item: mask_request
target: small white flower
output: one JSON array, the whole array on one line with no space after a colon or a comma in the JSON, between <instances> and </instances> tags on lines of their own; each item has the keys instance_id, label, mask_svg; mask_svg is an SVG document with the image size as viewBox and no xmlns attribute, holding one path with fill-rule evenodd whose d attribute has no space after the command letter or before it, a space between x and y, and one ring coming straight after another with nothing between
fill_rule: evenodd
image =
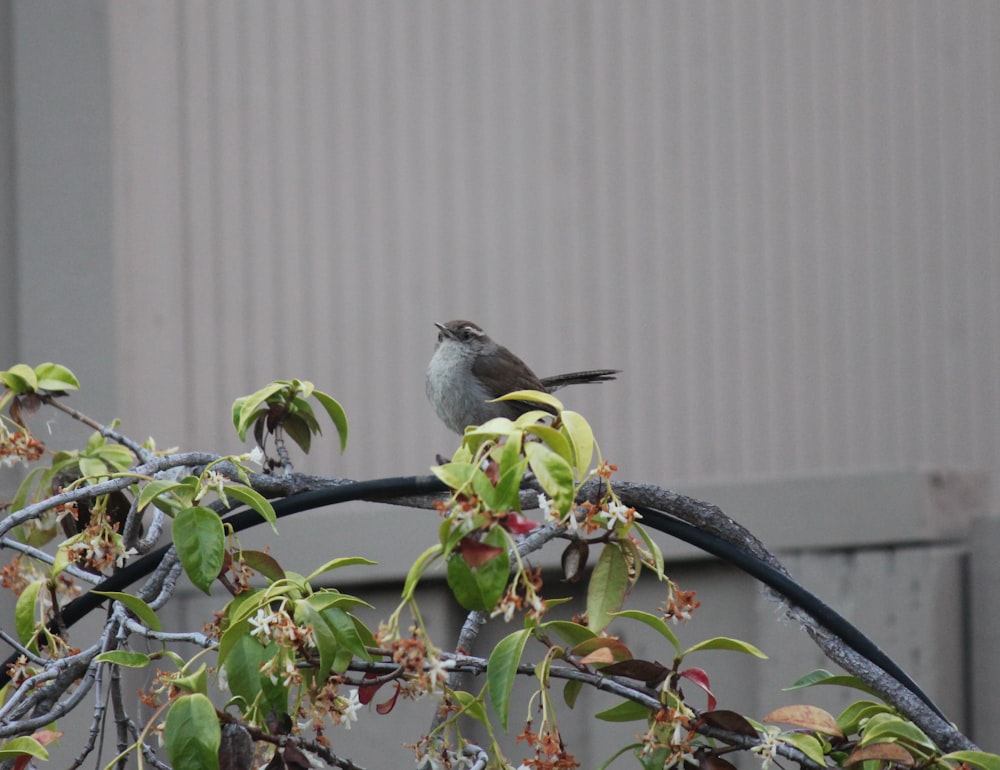
<instances>
[{"instance_id":1,"label":"small white flower","mask_svg":"<svg viewBox=\"0 0 1000 770\"><path fill-rule=\"evenodd\" d=\"M553 508L552 501L543 493L538 493L537 499L539 507L547 519L548 518L558 518L558 512Z\"/></svg>"},{"instance_id":2,"label":"small white flower","mask_svg":"<svg viewBox=\"0 0 1000 770\"><path fill-rule=\"evenodd\" d=\"M137 554L137 550L134 548L129 548L117 557L115 562L117 567L124 567L126 562L128 558Z\"/></svg>"},{"instance_id":3,"label":"small white flower","mask_svg":"<svg viewBox=\"0 0 1000 770\"><path fill-rule=\"evenodd\" d=\"M617 524L627 525L637 518L641 518L638 513L631 508L617 501L613 500L607 506L608 517L606 527L609 530L614 529Z\"/></svg>"},{"instance_id":4,"label":"small white flower","mask_svg":"<svg viewBox=\"0 0 1000 770\"><path fill-rule=\"evenodd\" d=\"M217 685L221 691L229 692L228 677L224 667L219 667L217 674Z\"/></svg>"},{"instance_id":5,"label":"small white flower","mask_svg":"<svg viewBox=\"0 0 1000 770\"><path fill-rule=\"evenodd\" d=\"M766 729L760 736L760 743L750 748L750 751L759 755L762 759L761 770L769 770L770 765L776 754L777 750L781 743L778 739L780 729L776 727L771 727Z\"/></svg>"},{"instance_id":6,"label":"small white flower","mask_svg":"<svg viewBox=\"0 0 1000 770\"><path fill-rule=\"evenodd\" d=\"M292 657L285 661L284 668L285 677L283 683L284 687L289 687L296 682L299 675L297 666L295 661Z\"/></svg>"},{"instance_id":7,"label":"small white flower","mask_svg":"<svg viewBox=\"0 0 1000 770\"><path fill-rule=\"evenodd\" d=\"M428 670L431 690L437 688L439 681L442 685L448 682L448 672L455 667L455 662L453 659L443 660L440 658L436 657L431 660Z\"/></svg>"},{"instance_id":8,"label":"small white flower","mask_svg":"<svg viewBox=\"0 0 1000 770\"><path fill-rule=\"evenodd\" d=\"M218 495L223 496L226 479L221 473L213 469L208 471L205 475L204 480L204 487L208 489L214 489Z\"/></svg>"},{"instance_id":9,"label":"small white flower","mask_svg":"<svg viewBox=\"0 0 1000 770\"><path fill-rule=\"evenodd\" d=\"M261 607L254 616L249 619L249 623L253 628L251 631L251 636L258 637L262 643L266 643L266 639L270 638L272 634L271 627L277 620L276 616Z\"/></svg>"},{"instance_id":10,"label":"small white flower","mask_svg":"<svg viewBox=\"0 0 1000 770\"><path fill-rule=\"evenodd\" d=\"M340 718L339 722L346 730L350 730L351 723L358 721L357 714L360 710L362 706L360 702L357 689L352 689L347 693L346 704L340 709Z\"/></svg>"},{"instance_id":11,"label":"small white flower","mask_svg":"<svg viewBox=\"0 0 1000 770\"><path fill-rule=\"evenodd\" d=\"M255 446L251 452L242 457L247 461L262 467L265 459L264 451L259 446Z\"/></svg>"}]
</instances>

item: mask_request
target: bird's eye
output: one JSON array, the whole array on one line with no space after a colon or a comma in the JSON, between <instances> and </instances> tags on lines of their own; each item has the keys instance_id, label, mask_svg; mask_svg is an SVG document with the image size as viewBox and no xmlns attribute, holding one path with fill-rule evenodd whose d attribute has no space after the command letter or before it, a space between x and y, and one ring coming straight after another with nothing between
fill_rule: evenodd
<instances>
[{"instance_id":1,"label":"bird's eye","mask_svg":"<svg viewBox=\"0 0 1000 770\"><path fill-rule=\"evenodd\" d=\"M473 333L471 329L467 326L461 328L460 335L463 341L468 341L473 338Z\"/></svg>"}]
</instances>

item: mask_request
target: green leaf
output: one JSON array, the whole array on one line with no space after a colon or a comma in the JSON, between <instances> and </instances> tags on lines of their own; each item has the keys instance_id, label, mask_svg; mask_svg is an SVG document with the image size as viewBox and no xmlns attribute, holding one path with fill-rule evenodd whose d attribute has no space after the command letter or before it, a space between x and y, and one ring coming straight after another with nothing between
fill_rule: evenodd
<instances>
[{"instance_id":1,"label":"green leaf","mask_svg":"<svg viewBox=\"0 0 1000 770\"><path fill-rule=\"evenodd\" d=\"M35 610L38 593L45 583L45 579L39 579L28 584L18 597L15 609L15 625L20 643L27 646L34 636L36 626L35 615Z\"/></svg>"},{"instance_id":2,"label":"green leaf","mask_svg":"<svg viewBox=\"0 0 1000 770\"><path fill-rule=\"evenodd\" d=\"M202 694L192 694L179 697L173 704L167 715L164 734L165 746L172 765L177 768L197 768L205 770L217 770L219 763L218 753L221 742L221 731L217 714L210 700Z\"/></svg>"},{"instance_id":3,"label":"green leaf","mask_svg":"<svg viewBox=\"0 0 1000 770\"><path fill-rule=\"evenodd\" d=\"M247 703L252 703L264 688L268 688L280 707L280 698L276 697L276 692L282 689L277 685L272 685L268 677L261 673L260 667L273 657L277 649L276 643L272 641L266 646L261 644L243 628L232 643L228 645L223 659L222 648L220 643L220 661L225 669L230 690L234 696L242 697ZM285 710L282 705L279 710Z\"/></svg>"},{"instance_id":4,"label":"green leaf","mask_svg":"<svg viewBox=\"0 0 1000 770\"><path fill-rule=\"evenodd\" d=\"M567 437L560 431L550 426L542 424L526 426L524 433L538 437L547 446L567 463L570 468L574 468L575 457L572 445Z\"/></svg>"},{"instance_id":5,"label":"green leaf","mask_svg":"<svg viewBox=\"0 0 1000 770\"><path fill-rule=\"evenodd\" d=\"M508 728L510 698L517 671L529 634L528 630L522 629L507 636L496 645L487 662L487 685L489 697L494 709L499 717L504 731Z\"/></svg>"},{"instance_id":6,"label":"green leaf","mask_svg":"<svg viewBox=\"0 0 1000 770\"><path fill-rule=\"evenodd\" d=\"M561 401L550 394L538 391L530 390L522 390L512 392L493 400L489 403L503 401L522 401L541 404L549 407L557 412L563 411L563 405Z\"/></svg>"},{"instance_id":7,"label":"green leaf","mask_svg":"<svg viewBox=\"0 0 1000 770\"><path fill-rule=\"evenodd\" d=\"M104 461L98 458L81 456L79 460L79 467L83 476L95 479L102 477L107 476L109 472L108 468Z\"/></svg>"},{"instance_id":8,"label":"green leaf","mask_svg":"<svg viewBox=\"0 0 1000 770\"><path fill-rule=\"evenodd\" d=\"M184 482L160 479L151 481L143 486L140 492L137 505L140 511L155 501L159 503L159 498L169 491L178 490L185 490L177 496L183 504L190 505L196 490L190 481L195 477L189 477ZM163 505L157 506L169 510L173 506L163 499Z\"/></svg>"},{"instance_id":9,"label":"green leaf","mask_svg":"<svg viewBox=\"0 0 1000 770\"><path fill-rule=\"evenodd\" d=\"M680 653L680 644L678 638L661 617L639 610L627 610L619 612L611 613L613 617L621 617L636 620L645 624L659 633L671 643L676 652Z\"/></svg>"},{"instance_id":10,"label":"green leaf","mask_svg":"<svg viewBox=\"0 0 1000 770\"><path fill-rule=\"evenodd\" d=\"M311 582L320 575L338 568L359 565L372 566L378 563L362 557L340 557L329 561L308 575L306 581Z\"/></svg>"},{"instance_id":11,"label":"green leaf","mask_svg":"<svg viewBox=\"0 0 1000 770\"><path fill-rule=\"evenodd\" d=\"M1000 756L982 751L972 751L964 750L949 753L940 758L941 760L958 763L964 763L985 770L1000 770Z\"/></svg>"},{"instance_id":12,"label":"green leaf","mask_svg":"<svg viewBox=\"0 0 1000 770\"><path fill-rule=\"evenodd\" d=\"M661 550L657 543L652 539L645 529L637 523L633 523L632 527L632 531L637 532L640 536L653 559L653 560L658 579L663 580L665 576L665 567L663 555Z\"/></svg>"},{"instance_id":13,"label":"green leaf","mask_svg":"<svg viewBox=\"0 0 1000 770\"><path fill-rule=\"evenodd\" d=\"M0 373L0 379L13 392L20 395L37 391L38 387L38 381L34 370L26 365L22 364L16 364L9 369Z\"/></svg>"},{"instance_id":14,"label":"green leaf","mask_svg":"<svg viewBox=\"0 0 1000 770\"><path fill-rule=\"evenodd\" d=\"M249 427L256 419L258 407L273 396L288 387L288 383L281 381L275 381L252 394L235 400L233 406L233 417L234 425L241 440L245 440L246 432Z\"/></svg>"},{"instance_id":15,"label":"green leaf","mask_svg":"<svg viewBox=\"0 0 1000 770\"><path fill-rule=\"evenodd\" d=\"M596 714L595 717L604 721L613 722L625 722L641 720L647 720L650 714L650 709L633 701L627 700L611 708Z\"/></svg>"},{"instance_id":16,"label":"green leaf","mask_svg":"<svg viewBox=\"0 0 1000 770\"><path fill-rule=\"evenodd\" d=\"M340 646L361 659L371 661L372 657L365 647L365 641L359 633L354 621L353 616L338 607L332 606L323 610L319 613L333 633ZM343 674L344 669L336 671Z\"/></svg>"},{"instance_id":17,"label":"green leaf","mask_svg":"<svg viewBox=\"0 0 1000 770\"><path fill-rule=\"evenodd\" d=\"M372 608L372 605L357 597L341 593L335 589L321 589L308 597L307 600L314 609L321 611L329 607L336 606L343 610L361 606Z\"/></svg>"},{"instance_id":18,"label":"green leaf","mask_svg":"<svg viewBox=\"0 0 1000 770\"><path fill-rule=\"evenodd\" d=\"M95 591L91 592L97 595L105 596L113 600L120 602L127 608L146 626L155 631L162 631L162 625L158 617L149 605L138 597L121 592L107 591Z\"/></svg>"},{"instance_id":19,"label":"green leaf","mask_svg":"<svg viewBox=\"0 0 1000 770\"><path fill-rule=\"evenodd\" d=\"M402 595L403 600L408 600L412 598L417 584L430 565L436 559L442 555L442 545L436 544L427 549L419 556L411 567L405 580Z\"/></svg>"},{"instance_id":20,"label":"green leaf","mask_svg":"<svg viewBox=\"0 0 1000 770\"><path fill-rule=\"evenodd\" d=\"M277 534L276 519L276 514L270 502L254 489L240 484L229 484L225 486L226 494L238 500L257 512L270 524L273 531Z\"/></svg>"},{"instance_id":21,"label":"green leaf","mask_svg":"<svg viewBox=\"0 0 1000 770\"><path fill-rule=\"evenodd\" d=\"M530 466L546 494L552 501L556 509L562 517L569 511L573 503L575 493L572 469L567 461L544 445L532 442L528 442L524 447Z\"/></svg>"},{"instance_id":22,"label":"green leaf","mask_svg":"<svg viewBox=\"0 0 1000 770\"><path fill-rule=\"evenodd\" d=\"M0 760L6 760L15 759L22 756L27 755L44 760L48 760L49 756L47 749L38 741L34 738L29 736L20 736L0 745Z\"/></svg>"},{"instance_id":23,"label":"green leaf","mask_svg":"<svg viewBox=\"0 0 1000 770\"><path fill-rule=\"evenodd\" d=\"M451 489L457 491L464 489L466 485L470 484L474 475L477 471L477 466L471 463L450 462L445 464L431 467L432 473Z\"/></svg>"},{"instance_id":24,"label":"green leaf","mask_svg":"<svg viewBox=\"0 0 1000 770\"><path fill-rule=\"evenodd\" d=\"M497 555L476 567L470 567L457 550L452 552L447 561L446 577L449 586L460 605L469 611L488 611L494 608L505 590L509 578L510 560L503 532L500 528L493 528L483 539L483 544L501 549Z\"/></svg>"},{"instance_id":25,"label":"green leaf","mask_svg":"<svg viewBox=\"0 0 1000 770\"><path fill-rule=\"evenodd\" d=\"M690 647L680 655L685 658L687 655L696 651L709 650L726 650L739 652L747 654L766 660L768 656L752 644L736 639L725 637L715 637L701 642Z\"/></svg>"},{"instance_id":26,"label":"green leaf","mask_svg":"<svg viewBox=\"0 0 1000 770\"><path fill-rule=\"evenodd\" d=\"M484 704L480 699L465 691L456 690L451 693L452 697L461 709L461 713L474 719L488 728L491 726L489 720Z\"/></svg>"},{"instance_id":27,"label":"green leaf","mask_svg":"<svg viewBox=\"0 0 1000 770\"><path fill-rule=\"evenodd\" d=\"M871 701L858 701L847 707L837 718L837 723L845 734L852 735L858 732L862 721L870 718L876 714L890 712L890 708L884 704Z\"/></svg>"},{"instance_id":28,"label":"green leaf","mask_svg":"<svg viewBox=\"0 0 1000 770\"><path fill-rule=\"evenodd\" d=\"M472 477L474 491L483 501L489 510L494 511L520 510L520 484L527 462L523 460L503 471L495 487L485 473L478 470Z\"/></svg>"},{"instance_id":29,"label":"green leaf","mask_svg":"<svg viewBox=\"0 0 1000 770\"><path fill-rule=\"evenodd\" d=\"M815 763L820 766L825 766L826 762L822 745L818 739L811 735L799 733L788 733L782 736L782 740L800 750Z\"/></svg>"},{"instance_id":30,"label":"green leaf","mask_svg":"<svg viewBox=\"0 0 1000 770\"><path fill-rule=\"evenodd\" d=\"M275 558L264 552L251 550L240 550L240 559L249 567L262 575L272 582L286 578L285 572Z\"/></svg>"},{"instance_id":31,"label":"green leaf","mask_svg":"<svg viewBox=\"0 0 1000 770\"><path fill-rule=\"evenodd\" d=\"M317 673L317 681L325 681L334 665L337 654L341 647L335 634L320 614L308 601L300 601L295 604L294 613L294 618L297 624L302 627L311 626L320 658L320 663Z\"/></svg>"},{"instance_id":32,"label":"green leaf","mask_svg":"<svg viewBox=\"0 0 1000 770\"><path fill-rule=\"evenodd\" d=\"M292 414L287 416L282 420L281 425L286 435L296 443L304 454L308 454L311 447L311 442L313 433L306 421L300 414Z\"/></svg>"},{"instance_id":33,"label":"green leaf","mask_svg":"<svg viewBox=\"0 0 1000 770\"><path fill-rule=\"evenodd\" d=\"M210 586L220 573L224 562L225 532L219 516L212 510L201 506L197 506L180 511L175 518L171 530L175 547L185 572L193 584L206 594L210 594Z\"/></svg>"},{"instance_id":34,"label":"green leaf","mask_svg":"<svg viewBox=\"0 0 1000 770\"><path fill-rule=\"evenodd\" d=\"M37 389L55 392L61 392L79 389L79 381L68 368L54 363L43 363L33 369L37 378Z\"/></svg>"},{"instance_id":35,"label":"green leaf","mask_svg":"<svg viewBox=\"0 0 1000 770\"><path fill-rule=\"evenodd\" d=\"M582 682L579 680L568 680L565 685L563 691L563 698L565 703L570 709L574 708L578 696L582 689Z\"/></svg>"},{"instance_id":36,"label":"green leaf","mask_svg":"<svg viewBox=\"0 0 1000 770\"><path fill-rule=\"evenodd\" d=\"M564 431L570 442L573 449L574 460L573 465L577 471L575 480L580 481L588 474L594 451L595 441L591 427L585 418L578 413L571 410L564 410L560 415Z\"/></svg>"},{"instance_id":37,"label":"green leaf","mask_svg":"<svg viewBox=\"0 0 1000 770\"><path fill-rule=\"evenodd\" d=\"M311 394L324 408L337 430L340 442L341 452L345 452L348 436L348 424L345 412L340 403L325 393L316 390Z\"/></svg>"},{"instance_id":38,"label":"green leaf","mask_svg":"<svg viewBox=\"0 0 1000 770\"><path fill-rule=\"evenodd\" d=\"M97 456L110 466L119 471L127 469L133 462L134 456L130 450L123 446L111 444L103 447L97 452Z\"/></svg>"},{"instance_id":39,"label":"green leaf","mask_svg":"<svg viewBox=\"0 0 1000 770\"><path fill-rule=\"evenodd\" d=\"M864 746L883 741L894 741L905 740L913 745L933 752L937 748L917 726L893 714L887 714L874 715L865 725L864 732L859 745Z\"/></svg>"},{"instance_id":40,"label":"green leaf","mask_svg":"<svg viewBox=\"0 0 1000 770\"><path fill-rule=\"evenodd\" d=\"M850 687L880 698L878 693L856 677L848 675L837 675L823 669L817 669L799 678L782 691L790 691L816 685L828 685Z\"/></svg>"},{"instance_id":41,"label":"green leaf","mask_svg":"<svg viewBox=\"0 0 1000 770\"><path fill-rule=\"evenodd\" d=\"M597 637L595 632L589 628L573 622L557 620L547 622L539 626L538 632L548 635L551 632L556 632L572 649L583 642Z\"/></svg>"},{"instance_id":42,"label":"green leaf","mask_svg":"<svg viewBox=\"0 0 1000 770\"><path fill-rule=\"evenodd\" d=\"M144 668L151 662L151 658L146 654L119 650L113 650L99 654L95 659L96 662L104 662L126 667L131 668Z\"/></svg>"},{"instance_id":43,"label":"green leaf","mask_svg":"<svg viewBox=\"0 0 1000 770\"><path fill-rule=\"evenodd\" d=\"M588 627L597 634L611 622L614 612L619 610L623 602L629 586L628 577L628 567L624 556L618 544L609 542L604 547L592 573L588 587L587 604Z\"/></svg>"},{"instance_id":44,"label":"green leaf","mask_svg":"<svg viewBox=\"0 0 1000 770\"><path fill-rule=\"evenodd\" d=\"M172 679L171 684L176 687L187 692L205 694L207 691L207 666L203 662L195 671L184 676L179 676Z\"/></svg>"}]
</instances>

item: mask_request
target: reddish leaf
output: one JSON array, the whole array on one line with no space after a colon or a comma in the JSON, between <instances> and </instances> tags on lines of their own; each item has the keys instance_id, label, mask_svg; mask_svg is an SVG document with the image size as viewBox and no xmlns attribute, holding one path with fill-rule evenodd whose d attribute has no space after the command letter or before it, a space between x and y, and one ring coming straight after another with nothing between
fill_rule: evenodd
<instances>
[{"instance_id":1,"label":"reddish leaf","mask_svg":"<svg viewBox=\"0 0 1000 770\"><path fill-rule=\"evenodd\" d=\"M914 766L914 757L898 743L876 743L860 748L855 749L844 762L846 766L869 760L883 760L900 764L906 767Z\"/></svg>"},{"instance_id":2,"label":"reddish leaf","mask_svg":"<svg viewBox=\"0 0 1000 770\"><path fill-rule=\"evenodd\" d=\"M581 658L580 663L584 665L599 664L605 663L610 664L614 663L615 659L611 650L606 647L601 647L594 650Z\"/></svg>"},{"instance_id":3,"label":"reddish leaf","mask_svg":"<svg viewBox=\"0 0 1000 770\"><path fill-rule=\"evenodd\" d=\"M603 648L607 648L612 654L613 659L617 661L634 658L628 647L618 639L611 637L595 637L584 641L571 650L572 654L579 656L586 656L591 654L595 650Z\"/></svg>"},{"instance_id":4,"label":"reddish leaf","mask_svg":"<svg viewBox=\"0 0 1000 770\"><path fill-rule=\"evenodd\" d=\"M481 467L484 474L493 486L494 488L498 484L500 475L499 473L500 469L499 463L495 460L491 458L488 458Z\"/></svg>"},{"instance_id":5,"label":"reddish leaf","mask_svg":"<svg viewBox=\"0 0 1000 770\"><path fill-rule=\"evenodd\" d=\"M500 521L501 526L513 535L526 534L537 528L539 524L529 519L518 513L511 511L506 514Z\"/></svg>"},{"instance_id":6,"label":"reddish leaf","mask_svg":"<svg viewBox=\"0 0 1000 770\"><path fill-rule=\"evenodd\" d=\"M374 697L377 692L385 683L385 682L379 684L365 685L358 686L358 694L359 700L362 705L368 705ZM376 679L380 676L373 672L366 672L363 679Z\"/></svg>"},{"instance_id":7,"label":"reddish leaf","mask_svg":"<svg viewBox=\"0 0 1000 770\"><path fill-rule=\"evenodd\" d=\"M393 709L399 696L401 689L400 683L396 682L395 685L395 690L392 696L384 702L377 705L375 711L381 715L389 714Z\"/></svg>"},{"instance_id":8,"label":"reddish leaf","mask_svg":"<svg viewBox=\"0 0 1000 770\"><path fill-rule=\"evenodd\" d=\"M504 552L504 549L489 545L467 536L460 541L456 549L465 563L471 568L479 567Z\"/></svg>"},{"instance_id":9,"label":"reddish leaf","mask_svg":"<svg viewBox=\"0 0 1000 770\"><path fill-rule=\"evenodd\" d=\"M701 718L707 724L738 734L756 738L758 735L757 731L743 716L736 712L728 710L703 711Z\"/></svg>"},{"instance_id":10,"label":"reddish leaf","mask_svg":"<svg viewBox=\"0 0 1000 770\"><path fill-rule=\"evenodd\" d=\"M635 659L615 663L601 669L601 674L607 676L619 676L642 681L649 687L656 687L664 681L670 669L659 663Z\"/></svg>"},{"instance_id":11,"label":"reddish leaf","mask_svg":"<svg viewBox=\"0 0 1000 770\"><path fill-rule=\"evenodd\" d=\"M63 734L61 731L56 731L44 729L32 734L32 737L44 746L50 744L54 741L59 739Z\"/></svg>"},{"instance_id":12,"label":"reddish leaf","mask_svg":"<svg viewBox=\"0 0 1000 770\"><path fill-rule=\"evenodd\" d=\"M716 700L711 690L708 676L706 672L699 668L691 668L679 672L679 676L687 679L693 682L707 693L707 708L709 712L714 711L716 704Z\"/></svg>"},{"instance_id":13,"label":"reddish leaf","mask_svg":"<svg viewBox=\"0 0 1000 770\"><path fill-rule=\"evenodd\" d=\"M778 722L792 725L839 738L845 738L844 734L834 717L822 709L808 705L789 705L777 709L771 712L764 718L763 722Z\"/></svg>"}]
</instances>

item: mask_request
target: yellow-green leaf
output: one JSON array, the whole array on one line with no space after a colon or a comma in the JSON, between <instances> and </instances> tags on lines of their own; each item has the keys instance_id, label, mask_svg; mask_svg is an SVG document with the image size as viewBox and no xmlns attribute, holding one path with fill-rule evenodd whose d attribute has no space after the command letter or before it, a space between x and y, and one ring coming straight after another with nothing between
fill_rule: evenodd
<instances>
[{"instance_id":1,"label":"yellow-green leaf","mask_svg":"<svg viewBox=\"0 0 1000 770\"><path fill-rule=\"evenodd\" d=\"M563 405L561 401L548 393L532 390L519 390L504 395L492 401L522 401L542 404L551 408L557 412L563 411Z\"/></svg>"},{"instance_id":2,"label":"yellow-green leaf","mask_svg":"<svg viewBox=\"0 0 1000 770\"><path fill-rule=\"evenodd\" d=\"M348 424L345 412L340 403L322 391L315 390L312 394L315 399L321 404L334 424L337 430L340 442L341 452L345 451L348 437Z\"/></svg>"},{"instance_id":3,"label":"yellow-green leaf","mask_svg":"<svg viewBox=\"0 0 1000 770\"><path fill-rule=\"evenodd\" d=\"M505 732L508 726L510 697L517 671L529 634L528 630L523 629L507 636L497 644L487 662L487 684L490 700L501 722Z\"/></svg>"},{"instance_id":4,"label":"yellow-green leaf","mask_svg":"<svg viewBox=\"0 0 1000 770\"><path fill-rule=\"evenodd\" d=\"M34 368L34 372L37 378L37 389L55 392L60 392L79 389L79 382L73 373L66 367L52 363L44 363Z\"/></svg>"},{"instance_id":5,"label":"yellow-green leaf","mask_svg":"<svg viewBox=\"0 0 1000 770\"><path fill-rule=\"evenodd\" d=\"M37 740L29 736L20 736L0 745L0 760L6 760L15 759L21 756L28 755L42 760L46 760L50 757L46 748Z\"/></svg>"},{"instance_id":6,"label":"yellow-green leaf","mask_svg":"<svg viewBox=\"0 0 1000 770\"><path fill-rule=\"evenodd\" d=\"M762 659L767 659L767 655L750 643L735 639L726 637L717 637L705 640L690 647L681 654L683 658L692 652L706 650L723 650L734 651L749 654Z\"/></svg>"},{"instance_id":7,"label":"yellow-green leaf","mask_svg":"<svg viewBox=\"0 0 1000 770\"><path fill-rule=\"evenodd\" d=\"M1000 755L979 751L970 751L964 750L954 752L944 755L941 759L948 762L957 763L964 763L985 770L1000 770Z\"/></svg>"},{"instance_id":8,"label":"yellow-green leaf","mask_svg":"<svg viewBox=\"0 0 1000 770\"><path fill-rule=\"evenodd\" d=\"M544 445L529 441L524 447L529 464L546 494L552 501L560 516L564 516L570 509L574 500L574 480L572 468L566 460Z\"/></svg>"},{"instance_id":9,"label":"yellow-green leaf","mask_svg":"<svg viewBox=\"0 0 1000 770\"><path fill-rule=\"evenodd\" d=\"M39 579L28 584L18 597L15 609L15 625L19 639L23 645L27 645L33 638L36 626L35 617L35 610L38 593L45 583L44 579Z\"/></svg>"},{"instance_id":10,"label":"yellow-green leaf","mask_svg":"<svg viewBox=\"0 0 1000 770\"><path fill-rule=\"evenodd\" d=\"M127 608L145 625L156 632L162 630L162 624L152 608L140 598L123 592L109 591L100 591L94 590L94 594L105 596L113 600L121 603Z\"/></svg>"},{"instance_id":11,"label":"yellow-green leaf","mask_svg":"<svg viewBox=\"0 0 1000 770\"><path fill-rule=\"evenodd\" d=\"M0 373L0 379L13 392L19 394L34 393L38 388L38 384L37 377L33 369L23 364L16 364L9 369Z\"/></svg>"},{"instance_id":12,"label":"yellow-green leaf","mask_svg":"<svg viewBox=\"0 0 1000 770\"><path fill-rule=\"evenodd\" d=\"M575 478L580 481L588 474L594 450L595 440L591 427L585 418L578 413L571 410L566 410L561 413L560 418L563 424L563 429L573 448L574 460L573 464L577 472Z\"/></svg>"},{"instance_id":13,"label":"yellow-green leaf","mask_svg":"<svg viewBox=\"0 0 1000 770\"><path fill-rule=\"evenodd\" d=\"M659 633L670 642L678 653L680 650L680 644L678 638L661 617L639 610L626 610L624 611L612 613L612 617L621 617L636 620L645 624Z\"/></svg>"},{"instance_id":14,"label":"yellow-green leaf","mask_svg":"<svg viewBox=\"0 0 1000 770\"><path fill-rule=\"evenodd\" d=\"M614 613L620 609L629 587L628 567L623 553L617 543L609 542L604 547L591 576L588 588L587 601L588 627L597 634L611 622Z\"/></svg>"},{"instance_id":15,"label":"yellow-green leaf","mask_svg":"<svg viewBox=\"0 0 1000 770\"><path fill-rule=\"evenodd\" d=\"M95 662L104 662L126 667L131 668L144 668L151 662L151 658L143 653L131 652L123 650L112 650L100 654L95 658Z\"/></svg>"}]
</instances>

